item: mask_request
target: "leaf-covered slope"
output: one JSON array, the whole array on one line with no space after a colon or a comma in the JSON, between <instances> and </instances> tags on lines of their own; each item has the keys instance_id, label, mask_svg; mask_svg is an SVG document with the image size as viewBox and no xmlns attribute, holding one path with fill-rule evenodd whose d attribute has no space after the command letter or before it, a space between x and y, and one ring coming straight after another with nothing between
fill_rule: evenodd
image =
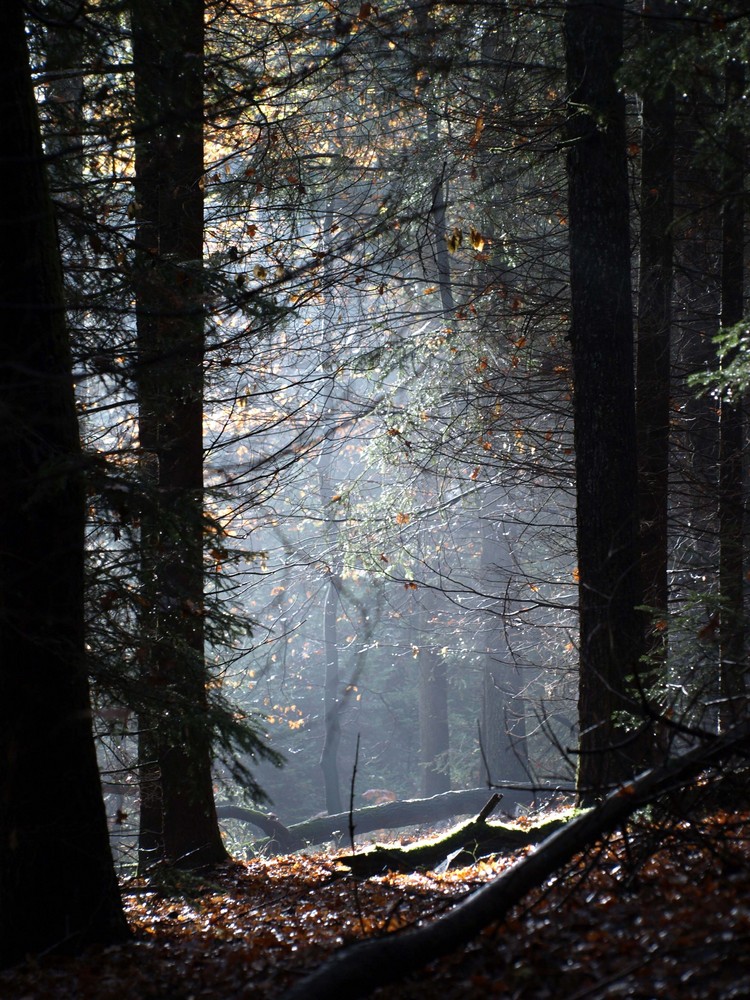
<instances>
[{"instance_id":1,"label":"leaf-covered slope","mask_svg":"<svg viewBox=\"0 0 750 1000\"><path fill-rule=\"evenodd\" d=\"M716 1000L750 993L750 955L746 947L750 926L750 818L718 813L703 823L677 824L666 831L647 824L593 847L470 945L411 979L377 992L379 1000L429 1000L439 980L442 1000L512 996L522 1000L568 997L690 996L691 1000ZM436 915L507 868L516 857L491 859L443 874L382 875L363 881L340 872L336 856L322 854L233 863L216 870L203 883L187 882L179 893L132 881L124 886L125 902L136 939L130 944L95 952L77 961L42 963L0 976L0 998L32 996L37 1000L122 1000L123 996L146 998L276 998L346 940L381 934Z\"/></svg>"}]
</instances>

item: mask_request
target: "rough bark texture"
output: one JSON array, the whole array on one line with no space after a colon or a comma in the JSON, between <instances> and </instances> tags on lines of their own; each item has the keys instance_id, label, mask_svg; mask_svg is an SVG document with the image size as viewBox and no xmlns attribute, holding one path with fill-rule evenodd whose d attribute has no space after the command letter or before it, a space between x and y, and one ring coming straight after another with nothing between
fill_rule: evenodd
<instances>
[{"instance_id":1,"label":"rough bark texture","mask_svg":"<svg viewBox=\"0 0 750 1000\"><path fill-rule=\"evenodd\" d=\"M343 949L285 994L282 1000L354 1000L368 995L378 987L401 979L435 959L461 948L489 924L499 921L533 889L539 887L581 851L625 822L633 812L663 795L671 793L713 767L718 768L737 755L745 759L750 747L750 727L746 724L715 740L644 774L611 794L597 807L570 821L550 836L532 853L433 923L378 939L361 942Z\"/></svg>"},{"instance_id":2,"label":"rough bark texture","mask_svg":"<svg viewBox=\"0 0 750 1000\"><path fill-rule=\"evenodd\" d=\"M9 0L0 6L0 244L2 251L0 278L0 566L0 964L7 965L47 951L76 951L93 942L114 943L128 935L112 863L92 732L84 650L83 605L84 498L82 464L64 316L61 269L26 50L22 2Z\"/></svg>"},{"instance_id":3,"label":"rough bark texture","mask_svg":"<svg viewBox=\"0 0 750 1000\"><path fill-rule=\"evenodd\" d=\"M642 644L637 495L638 491L630 257L628 186L623 98L617 91L615 77L622 55L622 1L570 2L566 8L565 29L569 98L569 148L568 161L572 319L570 337L572 342L577 490L577 535L580 629L580 692L579 696L580 748L579 785L582 801L592 801L635 770L644 755L641 740L633 737L616 713L639 711L632 678L638 671Z\"/></svg>"},{"instance_id":4,"label":"rough bark texture","mask_svg":"<svg viewBox=\"0 0 750 1000\"><path fill-rule=\"evenodd\" d=\"M216 819L211 772L211 736L207 710L203 612L203 364L204 332L202 263L203 247L203 3L196 0L168 4L134 0L131 4L136 103L136 149L137 289L139 428L144 476L152 493L152 504L142 519L142 556L144 612L143 678L152 708L141 717L140 763L142 783L141 864L164 860L190 868L226 857Z\"/></svg>"},{"instance_id":5,"label":"rough bark texture","mask_svg":"<svg viewBox=\"0 0 750 1000\"><path fill-rule=\"evenodd\" d=\"M720 260L721 220L717 207L716 173L700 153L707 122L716 120L716 93L698 76L686 100L677 100L677 125L675 133L675 218L681 221L675 232L674 319L672 334L672 392L674 405L680 409L679 418L673 413L670 495L670 518L674 527L675 565L696 582L686 588L693 598L703 599L703 608L687 618L696 633L705 628L711 635L716 627L718 551L717 469L719 458L719 425L717 401L708 394L698 396L686 382L689 377L716 367L716 350L713 341L720 308L720 281L717 269ZM707 727L717 725L719 694L718 643L701 641L703 665L698 677L701 724ZM678 43L693 30L687 22L673 24Z\"/></svg>"}]
</instances>

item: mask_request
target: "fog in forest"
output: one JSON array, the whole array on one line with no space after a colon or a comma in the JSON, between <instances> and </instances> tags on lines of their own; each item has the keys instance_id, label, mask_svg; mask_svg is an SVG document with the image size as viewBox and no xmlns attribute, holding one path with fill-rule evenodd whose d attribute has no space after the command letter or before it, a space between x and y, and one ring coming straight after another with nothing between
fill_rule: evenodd
<instances>
[{"instance_id":1,"label":"fog in forest","mask_svg":"<svg viewBox=\"0 0 750 1000\"><path fill-rule=\"evenodd\" d=\"M89 474L87 632L95 721L112 835L130 846L138 823L138 738L151 726L143 679L155 651L206 650L208 727L214 736L216 800L272 809L285 824L387 798L427 797L452 789L503 788L509 815L575 785L579 718L579 580L576 513L568 198L562 136L566 118L565 49L558 7L542 4L508 18L432 5L386 11L365 4L347 21L321 10L273 10L266 21L219 6L206 32L205 73L195 86L203 104L201 136L173 126L184 96L164 62L154 77L148 31L128 29L116 11L84 18L75 39L52 27L31 31L32 51L73 70L45 76L41 121L59 227L80 423ZM678 614L668 641L681 658L681 676L664 675L662 695L688 714L695 710L710 655L695 637L713 612L718 523L706 489L717 449L715 409L685 378L712 356L705 319L718 311L719 273L716 255L706 257L699 285L690 276L695 244L680 245L672 330L674 446L670 461L670 600ZM170 481L162 440L178 451L183 417L203 427L202 483L191 487L199 513L179 513L179 468ZM623 100L623 166L636 187L642 106L634 84ZM204 580L174 597L159 580L195 574L202 532ZM696 157L681 182L695 192L710 178L711 166ZM193 186L169 188L171 173L192 156ZM633 46L622 72L639 80L644 56ZM103 52L98 89L83 71L97 50ZM237 743L231 726L248 721L259 742ZM191 713L180 701L159 708L165 718ZM167 190L163 219L155 220L156 191ZM193 198L193 232L179 232ZM262 759L266 742L285 762Z\"/></svg>"}]
</instances>

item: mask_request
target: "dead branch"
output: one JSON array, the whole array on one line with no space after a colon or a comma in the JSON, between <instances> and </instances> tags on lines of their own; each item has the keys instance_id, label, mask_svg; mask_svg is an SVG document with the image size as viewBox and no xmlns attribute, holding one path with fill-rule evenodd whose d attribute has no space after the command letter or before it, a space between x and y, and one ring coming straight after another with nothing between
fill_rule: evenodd
<instances>
[{"instance_id":1,"label":"dead branch","mask_svg":"<svg viewBox=\"0 0 750 1000\"><path fill-rule=\"evenodd\" d=\"M484 788L450 791L427 798L396 801L355 809L351 815L355 834L360 835L379 829L396 829L407 825L432 823L450 819L457 815L476 813L487 801L490 793ZM291 852L341 836L349 829L350 813L346 813L317 817L286 827L276 818L260 811L232 805L217 806L217 817L238 819L252 824L277 843L281 851Z\"/></svg>"}]
</instances>

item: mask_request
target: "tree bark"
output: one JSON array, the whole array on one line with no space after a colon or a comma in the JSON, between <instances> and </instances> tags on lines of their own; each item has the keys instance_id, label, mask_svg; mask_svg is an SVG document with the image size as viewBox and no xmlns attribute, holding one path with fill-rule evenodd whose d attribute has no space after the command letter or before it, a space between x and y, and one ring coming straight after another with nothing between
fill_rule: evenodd
<instances>
[{"instance_id":1,"label":"tree bark","mask_svg":"<svg viewBox=\"0 0 750 1000\"><path fill-rule=\"evenodd\" d=\"M211 732L206 692L203 586L203 364L204 340L203 279L203 83L204 9L201 0L183 0L170 4L131 0L136 108L136 167L134 212L137 222L137 296L139 431L144 476L152 493L152 502L142 521L141 538L144 611L143 680L151 706L140 719L142 796L140 853L142 866L161 860L191 868L226 858L216 817L211 774Z\"/></svg>"},{"instance_id":2,"label":"tree bark","mask_svg":"<svg viewBox=\"0 0 750 1000\"><path fill-rule=\"evenodd\" d=\"M634 771L646 756L636 725L624 722L623 713L637 716L640 709L636 683L643 646L637 499L638 495L628 189L623 98L614 82L623 47L623 0L569 0L565 17L566 57L570 98L568 161L572 322L570 336L572 345L577 492L577 533L580 639L579 725L580 731L579 794L583 802L591 802Z\"/></svg>"},{"instance_id":3,"label":"tree bark","mask_svg":"<svg viewBox=\"0 0 750 1000\"><path fill-rule=\"evenodd\" d=\"M22 2L9 0L0 7L0 241L3 257L0 269L0 466L0 809L0 964L7 965L50 951L75 952L93 943L112 944L128 936L112 861L92 731L84 648L83 569L85 505L82 462L65 323L61 268L26 47ZM54 782L45 780L53 768Z\"/></svg>"},{"instance_id":4,"label":"tree bark","mask_svg":"<svg viewBox=\"0 0 750 1000\"><path fill-rule=\"evenodd\" d=\"M450 255L447 241L448 233L447 215L449 198L445 160L433 178L430 187L431 201L427 216L429 237L428 261L424 263L427 280L438 285L443 324L449 325L452 321L455 305ZM431 4L417 4L409 2L417 24L418 56L420 63L415 68L428 75L425 87L425 130L430 156L440 150L440 119L435 103L432 84L429 78L433 70L432 62L435 58L433 48L438 37L438 30L430 10Z\"/></svg>"}]
</instances>

